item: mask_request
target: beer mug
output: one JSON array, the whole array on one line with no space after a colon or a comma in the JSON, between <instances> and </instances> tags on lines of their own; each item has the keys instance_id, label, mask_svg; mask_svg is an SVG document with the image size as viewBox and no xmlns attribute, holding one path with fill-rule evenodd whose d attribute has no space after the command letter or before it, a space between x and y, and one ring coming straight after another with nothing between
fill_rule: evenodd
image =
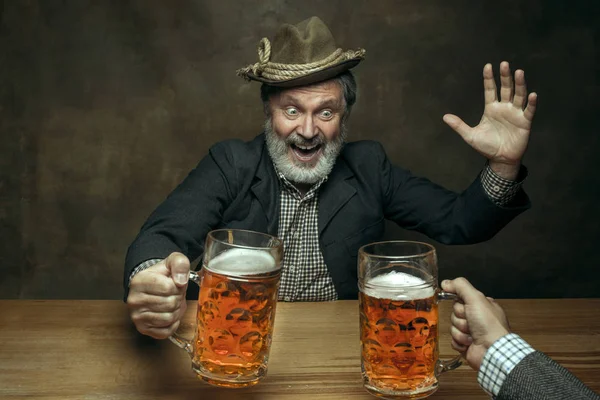
<instances>
[{"instance_id":1,"label":"beer mug","mask_svg":"<svg viewBox=\"0 0 600 400\"><path fill-rule=\"evenodd\" d=\"M392 241L368 244L358 250L358 272L360 315L361 365L364 386L368 392L378 397L388 399L416 399L428 397L438 389L438 375L461 365L460 355L451 360L443 361L439 359L438 301L448 299L456 299L455 295L441 291L438 287L437 258L435 248L427 243L403 241Z\"/></svg>"},{"instance_id":2,"label":"beer mug","mask_svg":"<svg viewBox=\"0 0 600 400\"><path fill-rule=\"evenodd\" d=\"M201 379L216 386L235 388L256 385L266 374L274 322L282 264L283 244L281 240L269 235L250 231L221 229L213 231L207 235L201 272L190 271L190 279L200 286L197 308L196 328L195 337L190 341L175 333L170 338L173 343L186 350L192 359L192 368Z\"/></svg>"}]
</instances>

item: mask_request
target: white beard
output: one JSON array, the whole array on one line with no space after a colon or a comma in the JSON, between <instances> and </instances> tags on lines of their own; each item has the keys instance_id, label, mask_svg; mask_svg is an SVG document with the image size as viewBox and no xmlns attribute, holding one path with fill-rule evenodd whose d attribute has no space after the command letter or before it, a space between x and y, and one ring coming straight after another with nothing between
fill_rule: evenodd
<instances>
[{"instance_id":1,"label":"white beard","mask_svg":"<svg viewBox=\"0 0 600 400\"><path fill-rule=\"evenodd\" d=\"M340 135L331 141L327 141L321 132L309 142L294 132L286 138L279 137L272 127L271 118L267 118L264 127L268 152L277 170L285 176L290 182L309 184L313 184L325 177L329 175L346 140L347 132L345 125L342 123L340 127ZM301 145L321 144L321 153L316 163L302 163L291 158L289 153L291 144Z\"/></svg>"}]
</instances>

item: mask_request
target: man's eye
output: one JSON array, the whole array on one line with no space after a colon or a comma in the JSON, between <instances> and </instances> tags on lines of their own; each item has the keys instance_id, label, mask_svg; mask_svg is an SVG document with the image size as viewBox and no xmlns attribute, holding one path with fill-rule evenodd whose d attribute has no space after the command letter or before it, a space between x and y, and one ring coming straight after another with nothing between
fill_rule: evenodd
<instances>
[{"instance_id":1,"label":"man's eye","mask_svg":"<svg viewBox=\"0 0 600 400\"><path fill-rule=\"evenodd\" d=\"M290 107L285 110L286 114L291 115L289 116L294 116L298 115L298 111L297 109L293 107Z\"/></svg>"},{"instance_id":2,"label":"man's eye","mask_svg":"<svg viewBox=\"0 0 600 400\"><path fill-rule=\"evenodd\" d=\"M332 112L328 110L325 110L321 112L321 116L324 118L328 119L332 117L333 115L333 113Z\"/></svg>"}]
</instances>

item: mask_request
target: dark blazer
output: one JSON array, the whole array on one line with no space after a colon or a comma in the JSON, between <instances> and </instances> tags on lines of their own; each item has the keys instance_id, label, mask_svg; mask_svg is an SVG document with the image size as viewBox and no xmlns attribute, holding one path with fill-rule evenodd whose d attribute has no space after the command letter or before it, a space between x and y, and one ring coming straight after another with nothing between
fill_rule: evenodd
<instances>
[{"instance_id":1,"label":"dark blazer","mask_svg":"<svg viewBox=\"0 0 600 400\"><path fill-rule=\"evenodd\" d=\"M357 298L357 254L359 246L382 239L385 219L392 220L404 228L419 231L442 244L471 244L489 239L510 221L530 206L529 199L521 190L508 207L497 207L485 193L479 177L460 195L390 164L381 144L373 141L361 141L346 144L326 182L320 187L318 225L321 251L340 299ZM126 260L124 279L126 299L129 276L136 265L151 258L164 258L174 251L180 251L193 260L202 255L205 236L210 230L224 227L246 229L277 235L280 206L280 191L279 182L265 144L264 135L260 134L253 141L229 140L213 145L209 153L187 177L150 216L129 248Z\"/></svg>"},{"instance_id":2,"label":"dark blazer","mask_svg":"<svg viewBox=\"0 0 600 400\"><path fill-rule=\"evenodd\" d=\"M536 351L528 355L518 364L511 371L504 382L496 399L501 400L566 400L570 399L585 400L600 400L600 396L586 386L567 370L542 353Z\"/></svg>"}]
</instances>

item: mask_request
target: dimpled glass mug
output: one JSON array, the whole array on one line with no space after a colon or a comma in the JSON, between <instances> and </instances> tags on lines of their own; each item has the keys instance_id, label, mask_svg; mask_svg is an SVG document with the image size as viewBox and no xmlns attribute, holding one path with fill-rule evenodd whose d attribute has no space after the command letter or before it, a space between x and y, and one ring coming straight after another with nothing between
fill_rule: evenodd
<instances>
[{"instance_id":1,"label":"dimpled glass mug","mask_svg":"<svg viewBox=\"0 0 600 400\"><path fill-rule=\"evenodd\" d=\"M428 397L438 389L437 377L443 372L454 369L461 365L460 355L448 361L439 360L438 301L448 299L455 299L456 295L438 290L437 259L435 248L427 243L404 241L389 241L369 244L360 248L358 256L358 272L360 313L361 365L364 385L367 391L378 397L388 399L416 399Z\"/></svg>"},{"instance_id":2,"label":"dimpled glass mug","mask_svg":"<svg viewBox=\"0 0 600 400\"><path fill-rule=\"evenodd\" d=\"M216 386L235 388L251 386L259 382L266 374L273 329L282 264L283 244L281 240L269 235L251 231L222 229L213 231L207 235L201 272L190 271L190 279L200 286L197 308L196 333L192 342L175 333L170 338L173 343L186 350L192 359L192 368L201 379Z\"/></svg>"}]
</instances>

